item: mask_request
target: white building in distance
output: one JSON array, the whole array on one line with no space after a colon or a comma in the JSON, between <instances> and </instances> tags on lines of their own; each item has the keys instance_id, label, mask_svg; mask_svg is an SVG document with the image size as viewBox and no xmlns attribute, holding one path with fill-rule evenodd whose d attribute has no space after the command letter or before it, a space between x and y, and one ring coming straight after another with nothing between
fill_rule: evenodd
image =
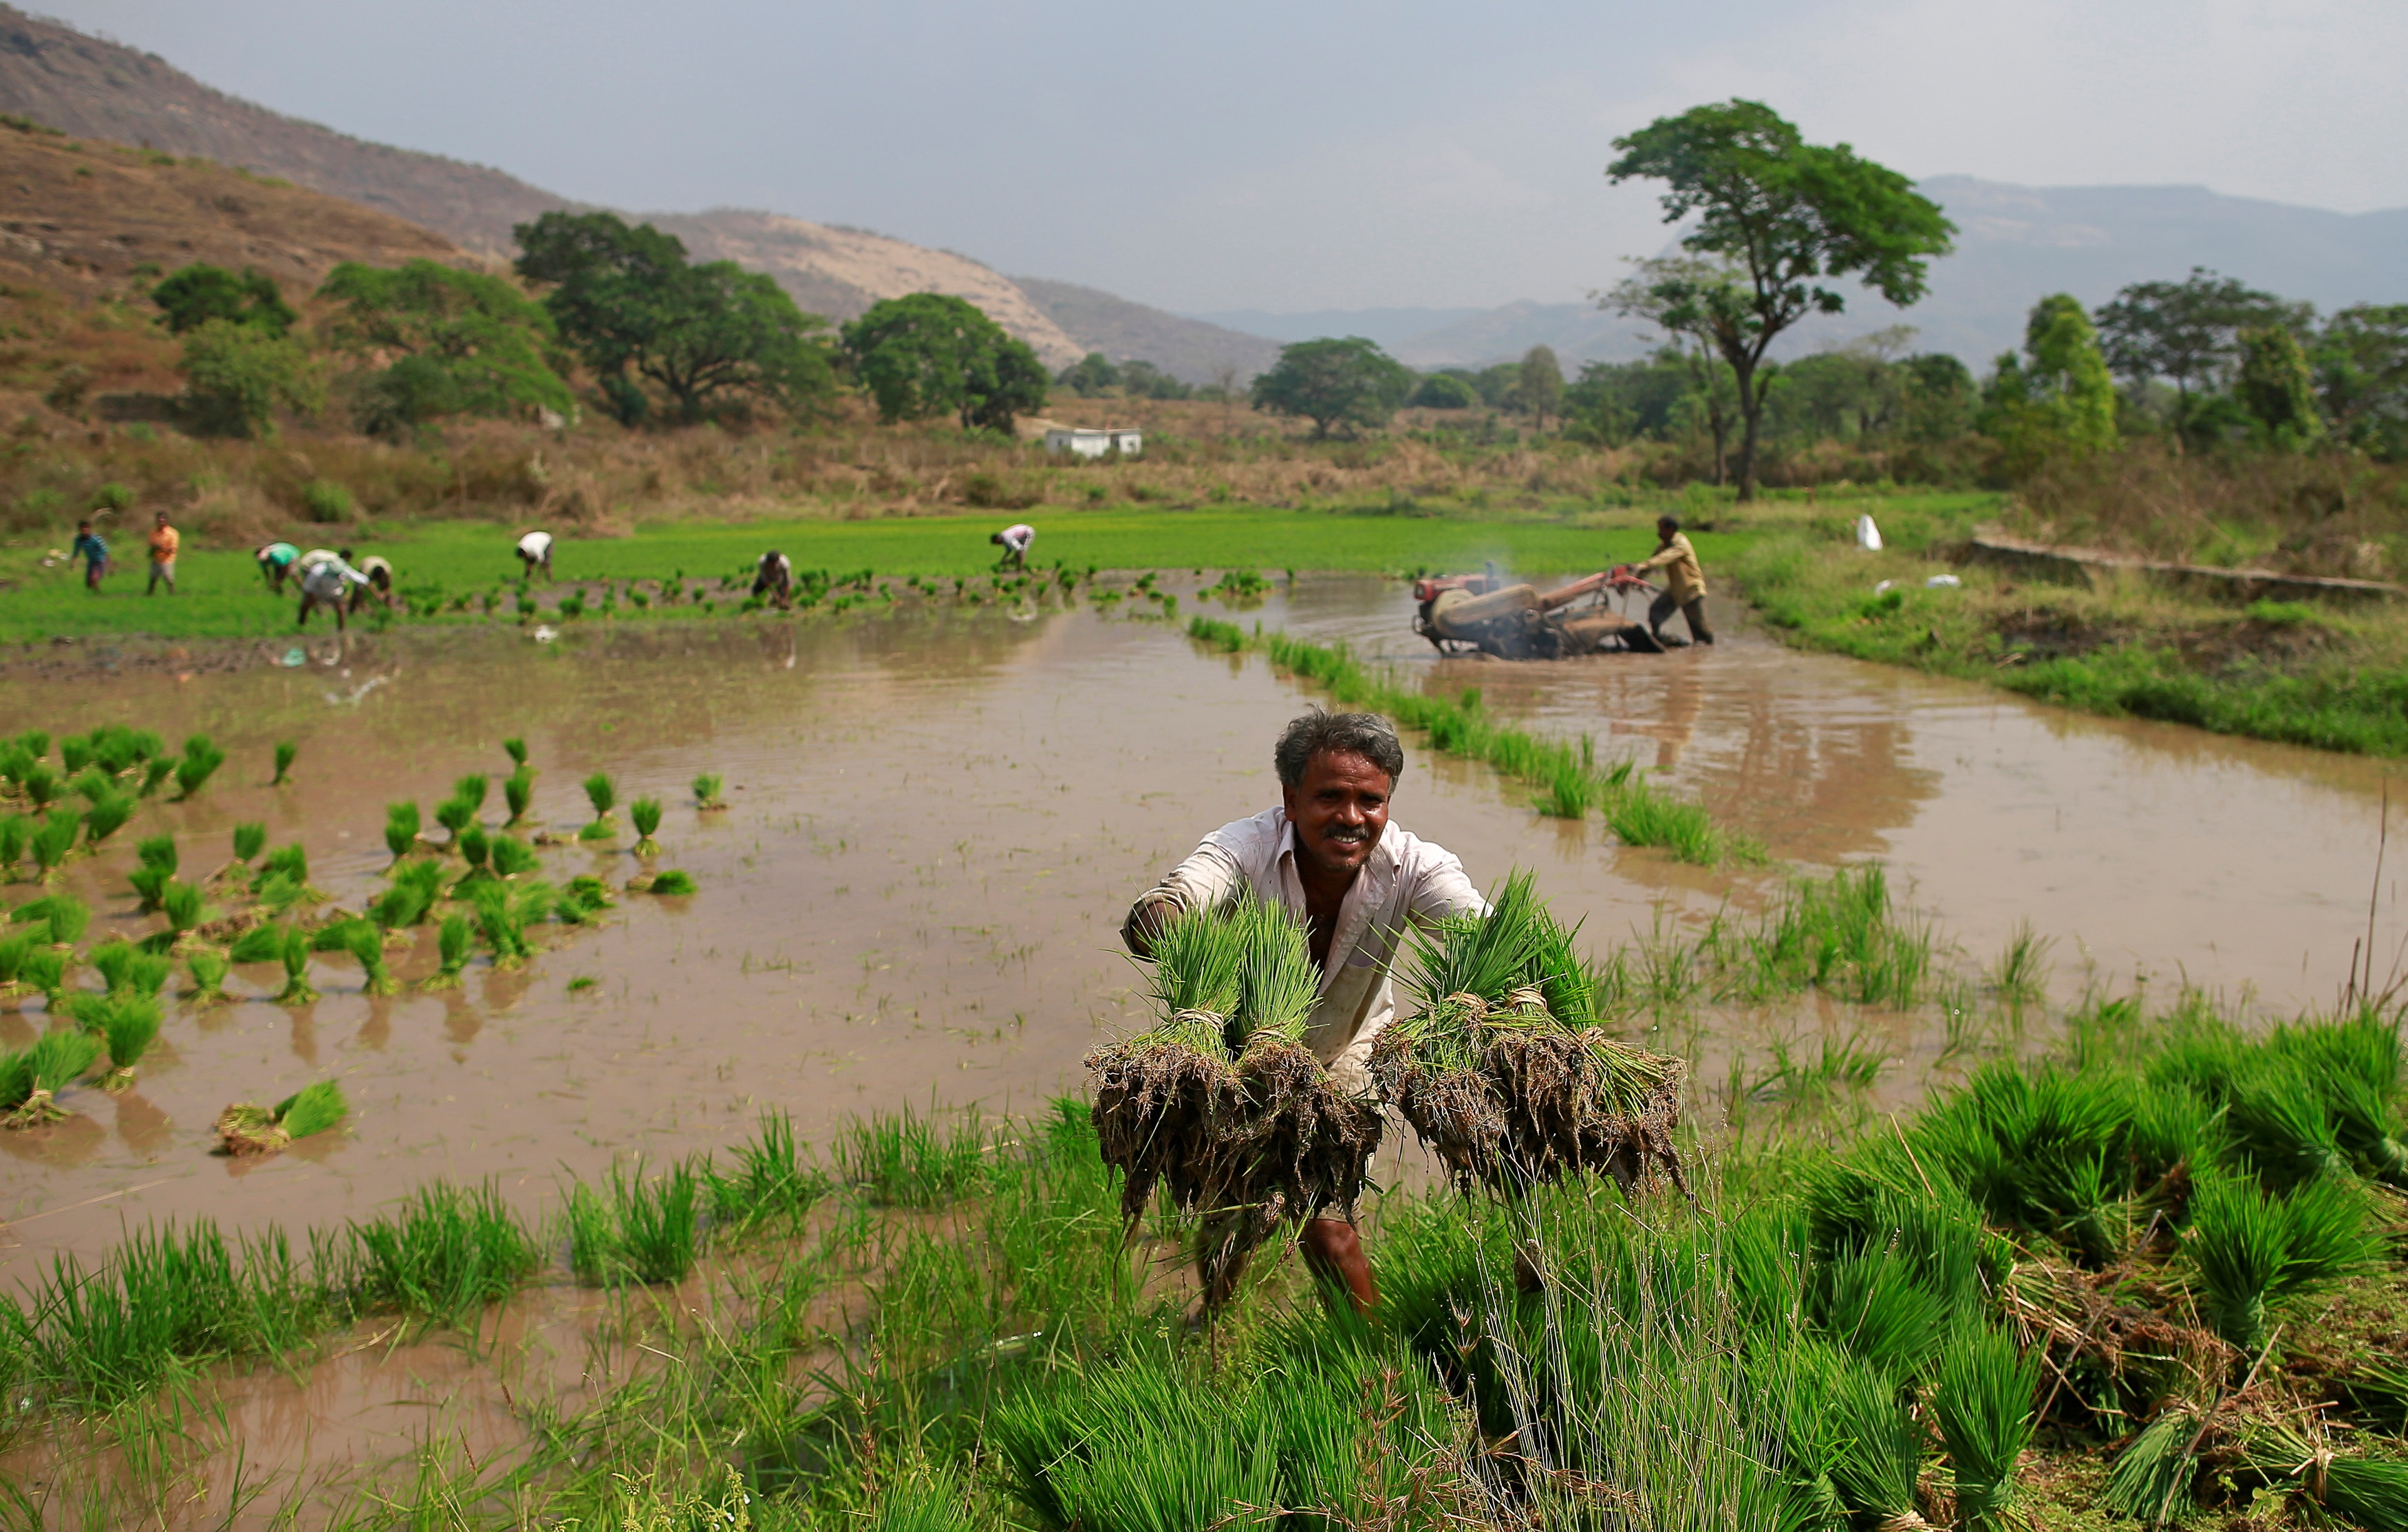
<instances>
[{"instance_id":1,"label":"white building in distance","mask_svg":"<svg viewBox=\"0 0 2408 1532\"><path fill-rule=\"evenodd\" d=\"M1055 453L1070 453L1086 458L1096 458L1114 451L1124 457L1135 457L1142 451L1141 431L1134 428L1097 428L1054 427L1046 431L1044 438L1048 451Z\"/></svg>"}]
</instances>

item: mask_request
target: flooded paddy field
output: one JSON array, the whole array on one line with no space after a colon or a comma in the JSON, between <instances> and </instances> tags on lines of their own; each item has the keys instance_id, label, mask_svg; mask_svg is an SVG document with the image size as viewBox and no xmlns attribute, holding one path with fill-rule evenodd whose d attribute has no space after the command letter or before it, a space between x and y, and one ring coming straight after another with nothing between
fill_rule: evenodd
<instances>
[{"instance_id":1,"label":"flooded paddy field","mask_svg":"<svg viewBox=\"0 0 2408 1532\"><path fill-rule=\"evenodd\" d=\"M1025 1110L1080 1084L1080 1058L1135 1009L1116 926L1130 898L1217 824L1276 802L1268 741L1311 694L1258 660L1206 654L1169 624L1074 610L932 609L739 624L573 628L549 645L509 631L319 637L294 667L280 646L230 671L0 680L0 714L58 734L109 722L215 736L231 760L195 802L153 804L66 885L95 906L94 932L145 929L124 879L135 837L174 828L189 879L223 862L232 823L265 818L271 844L303 843L315 883L353 909L381 886L383 806L408 797L430 809L464 772L508 773L500 740L523 736L540 776L532 823L567 835L591 815L578 783L595 770L667 804L661 862L698 880L690 899L630 895L596 928L554 927L523 970L470 966L464 989L415 993L436 961L430 934L392 958L404 993L372 997L350 958L319 954L314 1005L276 1006L274 965L236 971L237 1003L196 1013L179 1004L132 1092L77 1091L67 1122L0 1136L7 1270L19 1281L64 1251L93 1258L154 1218L314 1225L363 1215L436 1176L499 1183L529 1209L636 1154L659 1164L745 1136L764 1109L790 1110L807 1137L843 1118L915 1104ZM1392 581L1312 578L1239 617L1391 657L1433 688L1481 687L1491 710L1637 760L1770 848L1774 867L1699 869L1530 810L1527 787L1418 748L1398 794L1398 822L1457 852L1484 885L1524 865L1598 950L1760 905L1792 866L1877 858L1966 966L1985 966L2023 922L2055 943L2056 987L2200 984L2283 1011L2329 999L2368 922L2382 780L2373 763L2055 712L1964 686L1785 651L1740 628L1714 650L1528 666L1436 660L1404 628L1410 602ZM1933 1016L1851 1016L1813 1006L1704 1017L1705 1075L1775 1040L1870 1027L1896 1059L1928 1062L1942 1045ZM320 1077L340 1079L353 1107L347 1127L263 1162L213 1156L211 1121L232 1100L271 1101ZM545 852L550 877L636 872L625 833ZM0 1044L23 1047L47 1024L37 995L0 1009ZM701 770L725 776L729 811L700 814L686 785ZM300 743L294 782L265 786L273 741ZM2400 939L2388 885L2376 915L2377 944Z\"/></svg>"}]
</instances>

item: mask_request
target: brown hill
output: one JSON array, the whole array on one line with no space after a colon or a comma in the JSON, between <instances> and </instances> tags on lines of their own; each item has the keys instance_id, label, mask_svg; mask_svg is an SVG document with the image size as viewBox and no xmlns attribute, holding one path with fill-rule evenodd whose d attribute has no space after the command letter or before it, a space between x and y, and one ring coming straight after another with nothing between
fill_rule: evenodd
<instances>
[{"instance_id":1,"label":"brown hill","mask_svg":"<svg viewBox=\"0 0 2408 1532\"><path fill-rule=\"evenodd\" d=\"M1142 359L1192 384L1222 382L1225 370L1240 388L1277 360L1280 343L1201 321L1183 318L1082 285L1021 276L1011 280L1049 319L1088 350L1100 351L1115 361Z\"/></svg>"}]
</instances>

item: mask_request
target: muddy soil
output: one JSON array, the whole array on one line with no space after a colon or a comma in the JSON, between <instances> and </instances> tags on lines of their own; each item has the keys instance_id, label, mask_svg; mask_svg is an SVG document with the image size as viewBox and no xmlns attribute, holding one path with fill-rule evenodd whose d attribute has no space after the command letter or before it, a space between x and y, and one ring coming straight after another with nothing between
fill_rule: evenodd
<instances>
[{"instance_id":1,"label":"muddy soil","mask_svg":"<svg viewBox=\"0 0 2408 1532\"><path fill-rule=\"evenodd\" d=\"M630 895L600 929L546 928L547 950L516 974L472 966L464 990L369 998L350 958L316 960L317 1004L293 1010L266 1002L281 974L238 970L234 1005L197 1014L179 1003L134 1092L77 1091L70 1122L0 1137L0 1278L21 1281L60 1251L99 1255L130 1225L166 1216L296 1226L366 1213L436 1176L498 1179L528 1208L638 1152L657 1162L739 1137L765 1108L792 1110L809 1135L849 1114L932 1102L1016 1110L1079 1084L1079 1058L1130 1013L1133 973L1114 936L1127 901L1211 828L1276 801L1268 742L1308 698L1256 660L1205 655L1160 621L988 608L570 631L550 645L501 629L319 637L297 668L265 651L238 669L0 679L0 716L55 733L120 719L174 738L206 729L231 760L194 804L153 804L70 884L99 909L94 930L143 928L123 879L136 836L175 829L187 878L222 863L235 822L265 818L272 843L303 842L317 883L351 907L380 887L384 805L410 797L429 810L463 772L507 773L500 739L523 735L540 771L536 820L565 834L589 817L579 781L595 769L669 805L660 865L690 870L702 892L674 902ZM2200 982L2289 1007L2328 998L2366 925L2380 778L2374 765L2159 725L2091 721L1946 681L1783 650L1729 621L1716 649L1526 666L1436 659L1405 630L1409 595L1391 581L1315 580L1232 615L1393 654L1443 690L1480 685L1492 709L1634 756L1798 865L1878 856L1972 962L1985 962L2022 920L2057 941L2058 985ZM1528 788L1416 750L1398 795L1398 821L1458 852L1484 884L1526 864L1596 945L1765 896L1778 874L1693 869L1530 811ZM262 1162L211 1156L208 1124L230 1100L270 1101L323 1076L339 1076L355 1110L348 1129ZM1720 1019L1727 1047L1860 1023L1814 1011ZM550 876L634 873L626 835L547 851ZM0 1003L0 1045L22 1046L48 1024L38 996ZM1872 1022L1907 1059L1937 1051L1930 1018ZM697 813L686 783L704 769L726 776L730 810ZM266 786L274 740L300 741L294 781ZM431 938L394 960L405 981L432 967ZM2378 936L2399 936L2387 883Z\"/></svg>"}]
</instances>

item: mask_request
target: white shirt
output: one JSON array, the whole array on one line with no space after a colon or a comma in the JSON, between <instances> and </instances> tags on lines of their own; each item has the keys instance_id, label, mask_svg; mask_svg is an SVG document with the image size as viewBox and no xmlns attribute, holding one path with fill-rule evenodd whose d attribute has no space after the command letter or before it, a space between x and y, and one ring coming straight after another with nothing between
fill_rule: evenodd
<instances>
[{"instance_id":1,"label":"white shirt","mask_svg":"<svg viewBox=\"0 0 2408 1532\"><path fill-rule=\"evenodd\" d=\"M1361 1093L1370 1089L1367 1065L1372 1040L1394 1018L1396 1001L1389 973L1409 925L1428 928L1451 914L1485 911L1487 907L1455 855L1389 823L1342 900L1324 969L1320 997L1308 1024L1306 1041L1343 1088ZM1244 893L1280 903L1302 923L1307 918L1304 892L1296 866L1295 833L1282 808L1216 829L1143 900L1169 895L1182 910L1225 908Z\"/></svg>"},{"instance_id":2,"label":"white shirt","mask_svg":"<svg viewBox=\"0 0 2408 1532\"><path fill-rule=\"evenodd\" d=\"M348 584L368 585L367 578L332 554L308 566L303 572L300 582L303 593L313 598L332 600L339 599Z\"/></svg>"},{"instance_id":3,"label":"white shirt","mask_svg":"<svg viewBox=\"0 0 2408 1532\"><path fill-rule=\"evenodd\" d=\"M1036 532L1032 525L1022 523L1006 528L1001 535L1004 546L1010 551L1015 552L1025 552L1033 542Z\"/></svg>"},{"instance_id":4,"label":"white shirt","mask_svg":"<svg viewBox=\"0 0 2408 1532\"><path fill-rule=\"evenodd\" d=\"M772 557L766 555L759 565L757 578L767 579L774 575L791 581L792 568L791 561L785 554L780 553Z\"/></svg>"},{"instance_id":5,"label":"white shirt","mask_svg":"<svg viewBox=\"0 0 2408 1532\"><path fill-rule=\"evenodd\" d=\"M553 541L552 534L537 530L523 536L517 544L518 551L524 557L539 562L547 557Z\"/></svg>"}]
</instances>

